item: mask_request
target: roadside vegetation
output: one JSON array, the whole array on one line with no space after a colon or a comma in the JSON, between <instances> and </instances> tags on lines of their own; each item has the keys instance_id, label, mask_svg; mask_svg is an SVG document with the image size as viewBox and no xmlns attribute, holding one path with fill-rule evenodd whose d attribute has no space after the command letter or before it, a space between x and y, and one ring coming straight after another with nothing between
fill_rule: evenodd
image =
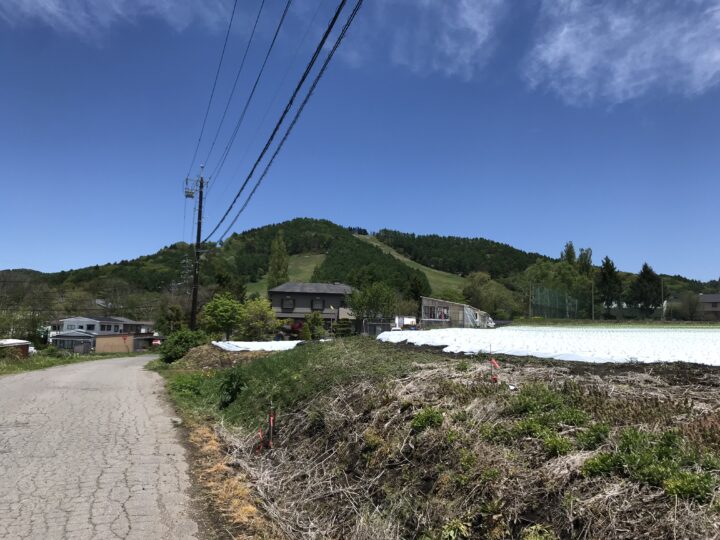
<instances>
[{"instance_id":1,"label":"roadside vegetation","mask_svg":"<svg viewBox=\"0 0 720 540\"><path fill-rule=\"evenodd\" d=\"M498 356L497 383L492 382L488 356L453 357L430 350L384 344L371 339L357 337L304 345L286 352L218 360L195 351L172 365L156 361L152 367L165 376L169 393L186 418L212 426L229 455L225 464L243 477L280 537L463 539L468 538L708 538L720 531L720 509L716 502L720 480L719 396L720 370L704 366L676 364L652 365L601 365ZM276 418L272 442L269 437L269 416Z\"/></svg>"},{"instance_id":2,"label":"roadside vegetation","mask_svg":"<svg viewBox=\"0 0 720 540\"><path fill-rule=\"evenodd\" d=\"M21 358L12 354L6 354L0 355L0 375L5 375L47 368L62 365L90 361L121 357L140 356L153 353L97 353L82 355L65 353L53 347L48 347L26 358Z\"/></svg>"}]
</instances>

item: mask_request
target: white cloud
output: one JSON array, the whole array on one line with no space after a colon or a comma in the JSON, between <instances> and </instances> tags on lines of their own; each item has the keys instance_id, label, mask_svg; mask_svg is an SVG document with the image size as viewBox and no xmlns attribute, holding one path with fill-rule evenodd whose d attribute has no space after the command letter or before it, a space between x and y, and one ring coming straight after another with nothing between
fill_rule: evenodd
<instances>
[{"instance_id":1,"label":"white cloud","mask_svg":"<svg viewBox=\"0 0 720 540\"><path fill-rule=\"evenodd\" d=\"M699 95L720 83L720 0L542 0L539 39L530 53L525 71L532 87L548 87L569 103L580 104L598 101L621 103L657 90L688 95Z\"/></svg>"},{"instance_id":2,"label":"white cloud","mask_svg":"<svg viewBox=\"0 0 720 540\"><path fill-rule=\"evenodd\" d=\"M17 25L32 22L40 22L56 30L74 33L85 36L93 36L119 22L131 22L144 17L156 18L164 21L173 28L179 31L184 29L193 22L199 22L213 27L223 20L227 20L229 6L227 0L0 0L0 18L13 25Z\"/></svg>"},{"instance_id":3,"label":"white cloud","mask_svg":"<svg viewBox=\"0 0 720 540\"><path fill-rule=\"evenodd\" d=\"M378 0L367 4L361 18L365 20L353 29L343 52L345 59L355 66L368 57L368 48L382 49L382 54L389 55L391 61L419 74L440 73L469 80L483 67L492 52L495 43L496 27L506 11L506 0Z\"/></svg>"}]
</instances>

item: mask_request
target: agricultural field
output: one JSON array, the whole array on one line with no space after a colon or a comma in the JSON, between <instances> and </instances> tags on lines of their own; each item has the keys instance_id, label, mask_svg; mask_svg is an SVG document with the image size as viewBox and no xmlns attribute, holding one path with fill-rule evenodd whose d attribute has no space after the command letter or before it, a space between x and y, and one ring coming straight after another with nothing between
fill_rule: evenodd
<instances>
[{"instance_id":1,"label":"agricultural field","mask_svg":"<svg viewBox=\"0 0 720 540\"><path fill-rule=\"evenodd\" d=\"M591 362L687 362L720 366L720 328L710 326L678 327L618 326L531 327L513 326L485 330L469 329L444 329L421 331L388 332L379 336L379 340L395 343L405 342L421 346L442 347L445 352L474 354L483 352Z\"/></svg>"},{"instance_id":2,"label":"agricultural field","mask_svg":"<svg viewBox=\"0 0 720 540\"><path fill-rule=\"evenodd\" d=\"M233 535L272 538L445 538L538 539L575 538L711 538L720 534L720 508L716 502L720 480L720 368L690 363L590 363L498 354L459 355L441 352L440 348L388 343L356 337L306 345L279 353L222 353L198 348L176 364L152 366L165 376L169 393L205 447L219 448L221 479L210 481ZM233 480L242 498L229 502L217 485ZM268 419L275 418L271 440Z\"/></svg>"}]
</instances>

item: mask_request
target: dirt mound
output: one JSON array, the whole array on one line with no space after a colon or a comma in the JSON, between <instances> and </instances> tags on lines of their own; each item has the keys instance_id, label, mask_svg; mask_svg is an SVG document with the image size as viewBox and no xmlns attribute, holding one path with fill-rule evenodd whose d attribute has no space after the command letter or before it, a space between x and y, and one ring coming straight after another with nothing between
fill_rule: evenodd
<instances>
[{"instance_id":1,"label":"dirt mound","mask_svg":"<svg viewBox=\"0 0 720 540\"><path fill-rule=\"evenodd\" d=\"M221 350L211 345L203 345L192 349L179 361L176 364L178 368L183 368L192 370L229 368L239 364L246 363L266 356L271 353L263 352L229 352Z\"/></svg>"}]
</instances>

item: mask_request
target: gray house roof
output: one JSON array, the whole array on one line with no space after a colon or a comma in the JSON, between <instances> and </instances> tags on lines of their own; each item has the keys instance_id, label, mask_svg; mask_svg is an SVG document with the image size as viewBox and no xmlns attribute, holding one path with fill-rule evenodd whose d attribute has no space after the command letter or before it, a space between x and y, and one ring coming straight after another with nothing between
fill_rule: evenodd
<instances>
[{"instance_id":1,"label":"gray house roof","mask_svg":"<svg viewBox=\"0 0 720 540\"><path fill-rule=\"evenodd\" d=\"M294 293L317 294L333 294L348 295L352 293L353 288L347 285L338 283L334 284L324 283L307 283L289 282L269 290L268 293Z\"/></svg>"},{"instance_id":2,"label":"gray house roof","mask_svg":"<svg viewBox=\"0 0 720 540\"><path fill-rule=\"evenodd\" d=\"M699 298L701 302L705 303L709 303L720 302L720 293L715 293L717 294L701 294Z\"/></svg>"}]
</instances>

